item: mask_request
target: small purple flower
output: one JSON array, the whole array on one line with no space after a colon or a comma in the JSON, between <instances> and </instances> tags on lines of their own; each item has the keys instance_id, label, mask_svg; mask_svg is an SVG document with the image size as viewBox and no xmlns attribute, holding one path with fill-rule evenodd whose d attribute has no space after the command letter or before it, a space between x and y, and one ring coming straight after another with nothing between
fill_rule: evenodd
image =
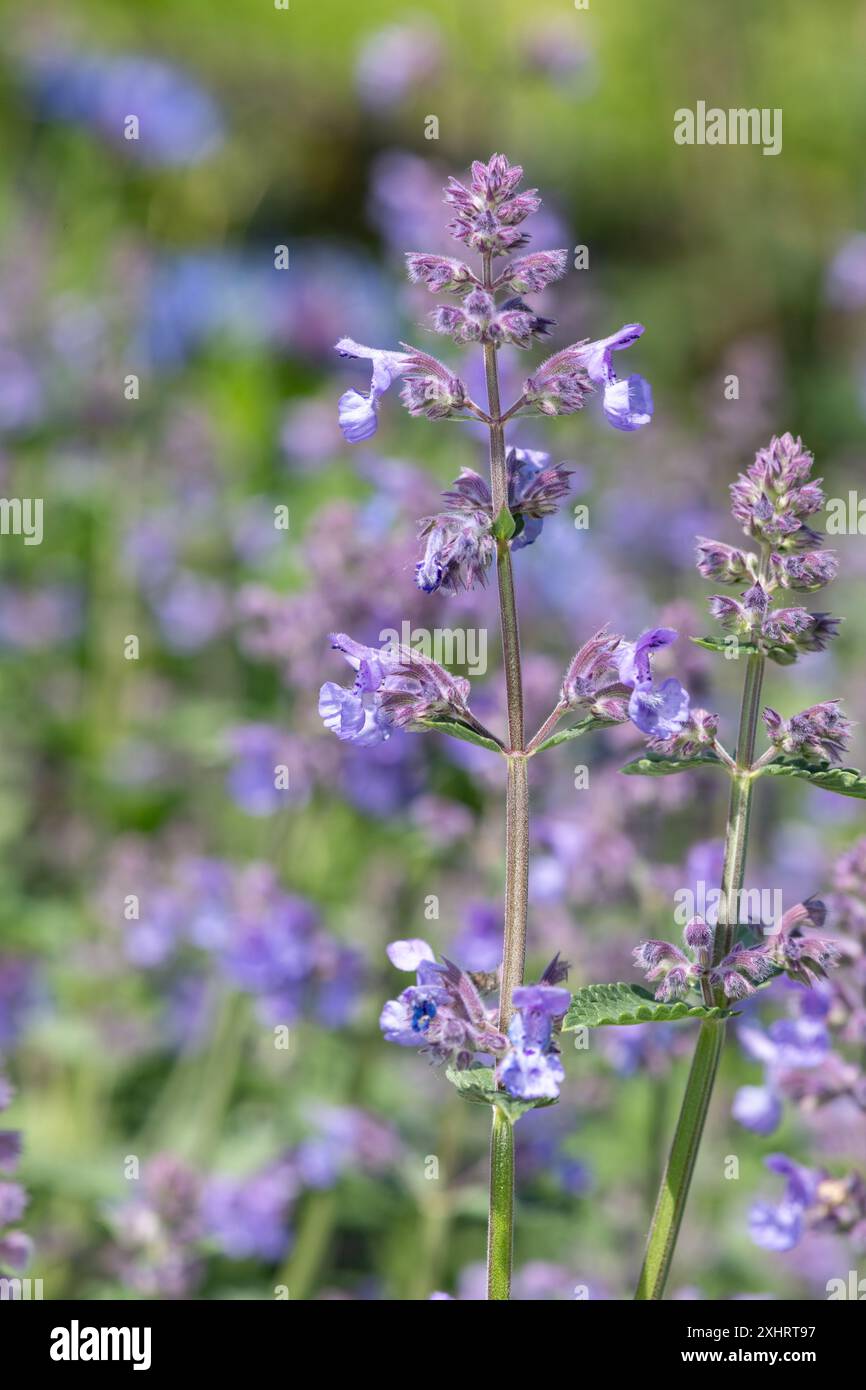
<instances>
[{"instance_id":1,"label":"small purple flower","mask_svg":"<svg viewBox=\"0 0 866 1390\"><path fill-rule=\"evenodd\" d=\"M442 667L417 651L406 647L371 649L343 634L331 634L331 646L342 654L357 673L355 684L350 691L329 681L320 688L319 712L324 722L339 738L364 746L377 743L390 737L392 729L423 727L423 721L439 716L465 721L471 719L467 704L470 689L468 680L453 677Z\"/></svg>"},{"instance_id":2,"label":"small purple flower","mask_svg":"<svg viewBox=\"0 0 866 1390\"><path fill-rule=\"evenodd\" d=\"M526 402L545 414L568 414L581 408L587 393L594 387L602 387L604 414L609 423L619 430L635 431L651 421L653 410L652 392L648 382L636 374L622 380L617 378L613 365L613 352L627 348L644 333L643 324L629 324L603 340L573 344L550 357L525 381L523 391Z\"/></svg>"},{"instance_id":3,"label":"small purple flower","mask_svg":"<svg viewBox=\"0 0 866 1390\"><path fill-rule=\"evenodd\" d=\"M469 976L443 957L444 964L436 964L431 947L421 939L393 942L387 949L392 963L400 970L416 972L416 984L404 990L397 999L387 1001L381 1013L379 1023L386 1041L427 1051L436 1062L451 1062L462 1068L467 1067L475 1053L502 1054L508 1046L507 1039L499 1032Z\"/></svg>"},{"instance_id":4,"label":"small purple flower","mask_svg":"<svg viewBox=\"0 0 866 1390\"><path fill-rule=\"evenodd\" d=\"M781 753L803 758L809 761L840 763L854 726L840 712L840 700L822 702L806 709L786 720L772 707L765 707L763 717L771 745Z\"/></svg>"},{"instance_id":5,"label":"small purple flower","mask_svg":"<svg viewBox=\"0 0 866 1390\"><path fill-rule=\"evenodd\" d=\"M821 540L803 519L822 509L824 498L818 481L808 481L814 459L798 439L787 433L780 437L774 436L766 448L758 451L753 464L731 485L732 513L747 535L771 544L776 551L799 551L810 548Z\"/></svg>"},{"instance_id":6,"label":"small purple flower","mask_svg":"<svg viewBox=\"0 0 866 1390\"><path fill-rule=\"evenodd\" d=\"M651 654L677 640L677 631L667 628L655 628L645 631L634 643L624 642L616 649L615 658L621 683L631 691L628 707L629 718L645 734L651 737L664 739L675 736L685 725L689 715L689 694L676 678L668 678L657 688L653 686L651 667Z\"/></svg>"},{"instance_id":7,"label":"small purple flower","mask_svg":"<svg viewBox=\"0 0 866 1390\"><path fill-rule=\"evenodd\" d=\"M288 1215L298 1187L297 1177L291 1165L284 1160L244 1178L213 1178L205 1186L201 1200L201 1220L204 1233L212 1238L229 1259L237 1260L254 1258L265 1261L276 1261L282 1257L289 1245Z\"/></svg>"},{"instance_id":8,"label":"small purple flower","mask_svg":"<svg viewBox=\"0 0 866 1390\"><path fill-rule=\"evenodd\" d=\"M582 709L597 716L623 720L628 717L626 699L629 693L628 684L621 681L617 653L622 644L622 638L601 628L577 652L568 667L561 687L560 700L573 709Z\"/></svg>"},{"instance_id":9,"label":"small purple flower","mask_svg":"<svg viewBox=\"0 0 866 1390\"><path fill-rule=\"evenodd\" d=\"M512 1096L525 1100L557 1099L565 1074L553 1036L554 1021L566 1013L571 1001L570 990L555 987L567 976L568 966L559 962L558 956L551 962L538 984L518 986L513 993L514 1014L507 1032L511 1046L506 1056L500 1061L497 1071L499 1081Z\"/></svg>"},{"instance_id":10,"label":"small purple flower","mask_svg":"<svg viewBox=\"0 0 866 1390\"><path fill-rule=\"evenodd\" d=\"M336 345L336 349L343 358L368 358L372 363L371 389L368 395L364 396L354 389L347 390L340 398L338 415L340 428L349 443L362 442L375 434L378 424L377 412L379 400L392 384L396 377L404 372L408 363L408 354L366 347L348 338L341 338Z\"/></svg>"},{"instance_id":11,"label":"small purple flower","mask_svg":"<svg viewBox=\"0 0 866 1390\"><path fill-rule=\"evenodd\" d=\"M519 294L540 292L548 285L565 274L568 262L568 252L562 249L529 253L506 265L497 278L497 286L504 285Z\"/></svg>"}]
</instances>

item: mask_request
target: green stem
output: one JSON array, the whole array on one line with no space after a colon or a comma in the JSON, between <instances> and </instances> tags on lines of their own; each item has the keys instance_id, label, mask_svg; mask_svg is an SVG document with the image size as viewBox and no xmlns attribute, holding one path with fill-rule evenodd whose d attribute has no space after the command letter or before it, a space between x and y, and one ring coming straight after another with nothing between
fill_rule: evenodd
<instances>
[{"instance_id":1,"label":"green stem","mask_svg":"<svg viewBox=\"0 0 866 1390\"><path fill-rule=\"evenodd\" d=\"M725 1022L705 1019L701 1027L667 1165L664 1170L646 1246L644 1261L635 1297L639 1300L662 1299L675 1249L714 1086L725 1036ZM715 937L713 960L716 964L731 950L745 870L753 783L752 771L765 659L761 654L748 655L743 693L736 756L736 768L732 775L722 878L722 897ZM703 985L705 1004L725 1003L721 990L713 994L707 981Z\"/></svg>"},{"instance_id":2,"label":"green stem","mask_svg":"<svg viewBox=\"0 0 866 1390\"><path fill-rule=\"evenodd\" d=\"M511 554L507 539L497 541L497 577L508 717L509 747L506 810L506 873L502 973L500 993L499 1028L508 1029L514 987L522 983L525 958L528 882L529 805L519 633ZM487 1281L488 1299L509 1299L511 1274L514 1189L514 1141L511 1123L494 1108L491 1137ZM494 518L508 505L508 491L505 434L502 422L496 349L492 343L483 344L488 399L491 491ZM483 256L483 285L492 290L492 255Z\"/></svg>"},{"instance_id":3,"label":"green stem","mask_svg":"<svg viewBox=\"0 0 866 1390\"><path fill-rule=\"evenodd\" d=\"M488 1300L508 1300L510 1295L513 1236L514 1172L514 1145L512 1124L498 1107L493 1107L490 1154L490 1183L487 1262L488 1274Z\"/></svg>"},{"instance_id":4,"label":"green stem","mask_svg":"<svg viewBox=\"0 0 866 1390\"><path fill-rule=\"evenodd\" d=\"M337 1211L337 1194L333 1189L310 1193L306 1198L294 1246L291 1253L277 1277L277 1285L285 1285L291 1300L302 1301L307 1299L315 1283L333 1232Z\"/></svg>"}]
</instances>

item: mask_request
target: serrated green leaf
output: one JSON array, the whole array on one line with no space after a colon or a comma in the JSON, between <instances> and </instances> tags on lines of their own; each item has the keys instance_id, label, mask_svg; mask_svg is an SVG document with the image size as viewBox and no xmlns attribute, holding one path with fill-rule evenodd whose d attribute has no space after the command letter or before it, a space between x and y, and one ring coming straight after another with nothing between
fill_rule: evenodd
<instances>
[{"instance_id":1,"label":"serrated green leaf","mask_svg":"<svg viewBox=\"0 0 866 1390\"><path fill-rule=\"evenodd\" d=\"M507 506L503 505L493 524L492 533L497 540L510 540L514 535L517 528L515 520Z\"/></svg>"},{"instance_id":2,"label":"serrated green leaf","mask_svg":"<svg viewBox=\"0 0 866 1390\"><path fill-rule=\"evenodd\" d=\"M571 727L557 732L540 744L533 752L537 753L577 738L588 732L612 726L621 721L589 715Z\"/></svg>"},{"instance_id":3,"label":"serrated green leaf","mask_svg":"<svg viewBox=\"0 0 866 1390\"><path fill-rule=\"evenodd\" d=\"M796 778L842 795L866 800L866 778L857 768L839 767L826 763L817 765L808 763L804 760L786 757L765 766L758 775L769 775Z\"/></svg>"},{"instance_id":4,"label":"serrated green leaf","mask_svg":"<svg viewBox=\"0 0 866 1390\"><path fill-rule=\"evenodd\" d=\"M619 1026L649 1022L666 1022L684 1019L719 1019L729 1016L730 1011L722 1008L688 1003L682 1000L671 1003L657 1002L653 995L641 986L619 982L586 986L572 995L572 1002L563 1022L563 1031L573 1031L581 1026L592 1027L607 1025Z\"/></svg>"},{"instance_id":5,"label":"serrated green leaf","mask_svg":"<svg viewBox=\"0 0 866 1390\"><path fill-rule=\"evenodd\" d=\"M665 776L700 767L711 766L723 767L721 760L710 749L700 754L686 758L675 758L652 752L648 752L624 766L620 771L630 775Z\"/></svg>"},{"instance_id":6,"label":"serrated green leaf","mask_svg":"<svg viewBox=\"0 0 866 1390\"><path fill-rule=\"evenodd\" d=\"M458 722L441 719L418 720L418 724L432 731L437 731L498 753L504 753L503 748L492 739L485 736L468 726Z\"/></svg>"},{"instance_id":7,"label":"serrated green leaf","mask_svg":"<svg viewBox=\"0 0 866 1390\"><path fill-rule=\"evenodd\" d=\"M545 1108L556 1103L554 1099L522 1100L512 1097L506 1092L496 1088L493 1070L488 1067L472 1067L462 1070L450 1067L446 1069L446 1077L455 1087L462 1098L471 1103L496 1106L506 1117L512 1125L526 1112L535 1108Z\"/></svg>"}]
</instances>

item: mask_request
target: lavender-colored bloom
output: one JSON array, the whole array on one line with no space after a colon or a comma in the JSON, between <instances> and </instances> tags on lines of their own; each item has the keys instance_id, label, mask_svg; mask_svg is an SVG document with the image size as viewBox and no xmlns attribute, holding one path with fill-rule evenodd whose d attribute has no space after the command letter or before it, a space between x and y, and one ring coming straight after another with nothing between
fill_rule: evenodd
<instances>
[{"instance_id":1,"label":"lavender-colored bloom","mask_svg":"<svg viewBox=\"0 0 866 1390\"><path fill-rule=\"evenodd\" d=\"M378 424L377 412L380 398L407 366L409 354L366 347L348 338L341 338L336 345L336 349L343 358L366 358L372 362L371 388L368 395L364 396L354 389L347 390L340 398L338 415L340 427L347 441L351 443L362 442L375 434Z\"/></svg>"},{"instance_id":2,"label":"lavender-colored bloom","mask_svg":"<svg viewBox=\"0 0 866 1390\"><path fill-rule=\"evenodd\" d=\"M757 578L757 557L750 553L715 540L699 537L696 548L696 561L698 570L704 578L716 580L727 583L753 583Z\"/></svg>"},{"instance_id":3,"label":"lavender-colored bloom","mask_svg":"<svg viewBox=\"0 0 866 1390\"><path fill-rule=\"evenodd\" d=\"M533 252L508 263L498 275L496 285L505 285L517 294L538 293L551 283L565 275L568 263L568 253L565 249Z\"/></svg>"},{"instance_id":4,"label":"lavender-colored bloom","mask_svg":"<svg viewBox=\"0 0 866 1390\"><path fill-rule=\"evenodd\" d=\"M123 1280L140 1296L176 1299L189 1297L194 1291L201 1275L201 1260L195 1248L202 1232L199 1217L200 1180L193 1170L172 1154L160 1154L144 1166L136 1195L130 1200L109 1209L108 1217L114 1236L114 1244L108 1260Z\"/></svg>"},{"instance_id":5,"label":"lavender-colored bloom","mask_svg":"<svg viewBox=\"0 0 866 1390\"><path fill-rule=\"evenodd\" d=\"M418 588L427 593L438 591L453 595L486 582L486 571L496 555L496 544L491 532L491 518L486 512L463 512L456 514L447 512L421 520L418 537L426 541L424 555L417 564L415 581Z\"/></svg>"},{"instance_id":6,"label":"lavender-colored bloom","mask_svg":"<svg viewBox=\"0 0 866 1390\"><path fill-rule=\"evenodd\" d=\"M629 692L628 684L621 681L617 653L623 639L602 627L577 652L568 667L561 687L560 700L571 708L584 710L599 717L623 720L628 717L625 699Z\"/></svg>"},{"instance_id":7,"label":"lavender-colored bloom","mask_svg":"<svg viewBox=\"0 0 866 1390\"><path fill-rule=\"evenodd\" d=\"M464 721L471 718L468 708L469 681L451 676L444 668L416 651L402 646L378 650L366 647L343 634L331 634L331 646L342 653L357 674L354 687L349 691L329 681L321 687L319 712L325 723L339 738L363 745L378 742L389 737L393 728L423 727L422 721L437 717L447 717Z\"/></svg>"},{"instance_id":8,"label":"lavender-colored bloom","mask_svg":"<svg viewBox=\"0 0 866 1390\"><path fill-rule=\"evenodd\" d=\"M346 1172L380 1173L393 1166L399 1155L399 1143L392 1129L377 1118L356 1107L317 1104L310 1114L316 1132L300 1142L294 1154L294 1166L301 1181L305 1186L323 1189L333 1187Z\"/></svg>"},{"instance_id":9,"label":"lavender-colored bloom","mask_svg":"<svg viewBox=\"0 0 866 1390\"><path fill-rule=\"evenodd\" d=\"M530 239L516 228L541 206L535 189L516 192L524 172L520 166L510 166L505 156L493 155L486 165L476 160L473 164L469 189L452 176L445 187L445 201L451 205L455 214L448 226L449 233L478 252L499 255L524 247Z\"/></svg>"},{"instance_id":10,"label":"lavender-colored bloom","mask_svg":"<svg viewBox=\"0 0 866 1390\"><path fill-rule=\"evenodd\" d=\"M728 1000L741 999L754 992L755 986L775 973L775 965L763 946L751 948L739 944L721 960L718 966L711 967L713 933L701 917L694 917L685 927L683 936L689 955L672 943L660 940L645 941L632 951L635 964L646 972L647 980L660 982L656 990L656 998L665 1002L683 998L692 990L699 990L705 977L712 988L721 990Z\"/></svg>"},{"instance_id":11,"label":"lavender-colored bloom","mask_svg":"<svg viewBox=\"0 0 866 1390\"><path fill-rule=\"evenodd\" d=\"M467 403L468 397L465 385L446 365L428 353L405 344L406 360L402 370L404 385L401 391L401 401L412 416L423 416L434 421L458 416Z\"/></svg>"},{"instance_id":12,"label":"lavender-colored bloom","mask_svg":"<svg viewBox=\"0 0 866 1390\"><path fill-rule=\"evenodd\" d=\"M819 899L811 898L787 911L782 918L778 933L771 939L770 950L774 963L794 980L809 987L826 977L827 971L838 964L841 955L835 942L818 934L826 916L825 906Z\"/></svg>"},{"instance_id":13,"label":"lavender-colored bloom","mask_svg":"<svg viewBox=\"0 0 866 1390\"><path fill-rule=\"evenodd\" d=\"M557 1099L565 1074L553 1037L553 1022L566 1013L571 1001L570 991L555 986L567 976L568 968L555 957L537 984L518 986L513 993L514 1015L509 1026L508 1035L511 1047L497 1069L499 1081L511 1095L524 1100Z\"/></svg>"},{"instance_id":14,"label":"lavender-colored bloom","mask_svg":"<svg viewBox=\"0 0 866 1390\"><path fill-rule=\"evenodd\" d=\"M451 595L485 582L487 570L495 558L496 546L492 533L493 516L492 497L487 481L472 469L464 468L449 490L443 494L448 510L421 520L419 535L426 543L424 556L416 566L416 584L425 592L441 591ZM568 491L570 473L564 464L549 465L549 455L540 451L511 448L507 451L508 506L517 527L510 543L512 551L532 544L541 533L544 517L555 512L558 502Z\"/></svg>"},{"instance_id":15,"label":"lavender-colored bloom","mask_svg":"<svg viewBox=\"0 0 866 1390\"><path fill-rule=\"evenodd\" d=\"M454 1062L459 1067L467 1067L475 1053L502 1054L508 1046L507 1039L498 1031L475 986L467 975L446 958L442 965L435 963L432 950L425 941L393 942L388 949L389 957L398 969L416 972L416 985L405 989L396 1000L387 1001L378 1020L386 1040L402 1046L411 1046L427 1052L437 1062Z\"/></svg>"},{"instance_id":16,"label":"lavender-colored bloom","mask_svg":"<svg viewBox=\"0 0 866 1390\"><path fill-rule=\"evenodd\" d=\"M731 485L732 513L747 535L771 544L777 552L808 549L821 540L803 519L822 509L824 498L818 482L809 480L814 457L789 433L779 437L774 436L766 448L758 451L753 464Z\"/></svg>"},{"instance_id":17,"label":"lavender-colored bloom","mask_svg":"<svg viewBox=\"0 0 866 1390\"><path fill-rule=\"evenodd\" d=\"M841 713L839 700L821 702L785 720L769 705L762 713L770 742L780 753L801 757L814 762L840 763L846 750L853 726Z\"/></svg>"},{"instance_id":18,"label":"lavender-colored bloom","mask_svg":"<svg viewBox=\"0 0 866 1390\"><path fill-rule=\"evenodd\" d=\"M480 284L470 267L455 258L425 253L406 252L407 271L410 281L425 284L431 293L467 293L473 287L480 288Z\"/></svg>"},{"instance_id":19,"label":"lavender-colored bloom","mask_svg":"<svg viewBox=\"0 0 866 1390\"><path fill-rule=\"evenodd\" d=\"M628 716L642 732L650 737L665 739L675 736L686 724L689 711L689 694L676 678L668 678L657 688L653 685L651 667L651 654L676 640L676 630L665 628L655 628L645 631L634 643L622 642L616 650L614 658L618 668L620 683L631 691L628 707Z\"/></svg>"},{"instance_id":20,"label":"lavender-colored bloom","mask_svg":"<svg viewBox=\"0 0 866 1390\"><path fill-rule=\"evenodd\" d=\"M688 712L688 717L678 730L666 737L651 737L649 746L655 751L671 756L690 758L713 746L716 738L719 716L702 709L691 708Z\"/></svg>"},{"instance_id":21,"label":"lavender-colored bloom","mask_svg":"<svg viewBox=\"0 0 866 1390\"><path fill-rule=\"evenodd\" d=\"M587 393L593 387L602 387L604 414L610 424L621 430L633 431L648 423L652 417L653 407L651 388L641 376L634 375L619 381L613 367L613 352L629 347L645 331L641 324L629 324L603 340L573 344L550 357L525 381L523 390L526 402L545 414L567 414L581 408Z\"/></svg>"},{"instance_id":22,"label":"lavender-colored bloom","mask_svg":"<svg viewBox=\"0 0 866 1390\"><path fill-rule=\"evenodd\" d=\"M780 556L775 555L771 557L770 569L773 577L784 588L794 590L813 591L833 581L838 574L838 559L834 552L826 551L808 551Z\"/></svg>"}]
</instances>

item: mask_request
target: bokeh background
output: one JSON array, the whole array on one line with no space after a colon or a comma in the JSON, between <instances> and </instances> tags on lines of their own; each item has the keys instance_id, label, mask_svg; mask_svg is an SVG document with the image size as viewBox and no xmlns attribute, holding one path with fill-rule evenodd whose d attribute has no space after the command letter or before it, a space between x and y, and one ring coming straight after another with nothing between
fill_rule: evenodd
<instances>
[{"instance_id":1,"label":"bokeh background","mask_svg":"<svg viewBox=\"0 0 866 1390\"><path fill-rule=\"evenodd\" d=\"M648 330L628 362L654 384L656 419L636 436L608 430L598 412L514 427L512 441L571 460L591 525L576 531L567 505L517 564L530 725L550 709L567 658L603 621L629 636L660 620L682 633L667 661L733 740L740 672L687 640L708 630L707 587L692 568L696 533L736 542L726 486L774 431L802 434L833 497L861 486L866 373L865 4L639 2L576 9L568 0L431 5L390 3L155 0L149 3L4 4L0 290L0 492L45 499L44 543L0 537L0 1056L15 1094L2 1120L24 1135L18 1180L30 1201L9 1223L34 1242L29 1268L49 1297L290 1298L425 1299L436 1289L469 1299L482 1292L487 1125L422 1059L381 1042L380 1005L403 985L383 954L391 938L421 935L474 969L496 965L501 902L503 790L496 758L462 744L407 734L366 752L337 743L318 723L318 685L345 675L326 638L334 628L374 644L385 627L472 627L489 633L489 672L473 681L473 708L498 728L503 718L494 592L428 597L414 590L415 526L462 465L480 466L483 442L470 428L412 420L389 398L375 439L350 450L336 427L336 398L364 374L332 353L336 337L437 347L423 324L432 300L402 277L404 250L447 251L443 180L497 149L523 165L546 204L530 226L534 246L587 246L590 260L544 296L558 346L639 320ZM726 787L714 774L652 781L619 775L641 738L629 727L557 749L533 763L532 965L561 950L577 983L632 977L630 946L670 930L674 889L717 877ZM538 1299L629 1297L693 1039L690 1025L596 1032L588 1052L568 1052L560 1106L520 1122L516 1296ZM863 1150L863 1116L849 1072L863 1053L848 1016L830 1015L802 1066L802 1105L785 1095L776 1132L756 1135L730 1114L740 1087L764 1083L761 1062L734 1039L727 1052L671 1286L678 1297L825 1297L826 1280L856 1267L856 1249L825 1229L779 1255L749 1240L749 1205L782 1189L762 1161L776 1150L841 1178ZM848 925L862 921L866 867L862 805L775 779L759 788L749 882L799 897L831 892ZM841 697L862 720L865 546L858 534L838 538L843 573L826 598L845 626L832 650L770 673L765 696L787 716L818 698ZM675 145L673 111L696 104L782 108L783 152ZM790 991L774 986L745 1020L759 1033L797 1010ZM511 351L503 370L513 391L529 359ZM817 1095L816 1075L848 1076L831 1095ZM122 138L127 114L140 115L140 140ZM576 762L590 766L590 790L575 790ZM739 1179L721 1177L727 1155L739 1158ZM274 766L289 768L288 790L274 788Z\"/></svg>"}]
</instances>

